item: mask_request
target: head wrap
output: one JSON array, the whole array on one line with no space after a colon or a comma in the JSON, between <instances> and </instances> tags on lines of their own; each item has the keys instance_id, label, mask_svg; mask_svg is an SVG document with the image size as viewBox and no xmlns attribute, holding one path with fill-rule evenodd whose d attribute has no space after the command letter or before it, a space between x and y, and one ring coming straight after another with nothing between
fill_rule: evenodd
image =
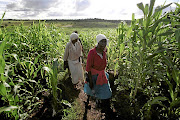
<instances>
[{"instance_id":1,"label":"head wrap","mask_svg":"<svg viewBox=\"0 0 180 120\"><path fill-rule=\"evenodd\" d=\"M76 39L78 39L78 37L79 37L77 33L72 33L70 36L70 40L72 41Z\"/></svg>"},{"instance_id":2,"label":"head wrap","mask_svg":"<svg viewBox=\"0 0 180 120\"><path fill-rule=\"evenodd\" d=\"M97 44L103 39L106 39L107 45L108 46L109 45L109 41L104 34L99 34L96 36ZM96 46L97 46L97 45L96 44Z\"/></svg>"}]
</instances>

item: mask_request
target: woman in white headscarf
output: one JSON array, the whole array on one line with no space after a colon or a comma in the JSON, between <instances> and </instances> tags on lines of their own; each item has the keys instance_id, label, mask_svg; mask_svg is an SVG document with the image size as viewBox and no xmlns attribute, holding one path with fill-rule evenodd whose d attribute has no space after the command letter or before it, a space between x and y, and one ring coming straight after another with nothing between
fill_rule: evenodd
<instances>
[{"instance_id":1,"label":"woman in white headscarf","mask_svg":"<svg viewBox=\"0 0 180 120\"><path fill-rule=\"evenodd\" d=\"M105 112L105 114L108 115L109 111L111 110L110 107L110 99L112 95L112 93L109 82L109 76L106 71L107 60L106 51L105 49L108 44L108 40L105 35L101 34L98 34L96 37L97 43L96 47L93 48L89 51L87 59L86 70L88 74L87 75L87 76L84 87L84 91L88 96L87 102L85 103L86 107L88 107L90 95L96 98L97 102L101 109L101 110ZM106 118L108 117L106 115Z\"/></svg>"},{"instance_id":2,"label":"woman in white headscarf","mask_svg":"<svg viewBox=\"0 0 180 120\"><path fill-rule=\"evenodd\" d=\"M64 69L66 69L68 65L69 67L69 69L71 74L72 82L74 85L75 88L76 86L76 85L79 81L83 81L84 79L84 75L82 65L82 59L81 61L80 56L82 56L82 48L81 44L78 39L79 39L78 34L74 33L73 32L70 36L70 40L67 44L66 46L63 61L64 59Z\"/></svg>"}]
</instances>

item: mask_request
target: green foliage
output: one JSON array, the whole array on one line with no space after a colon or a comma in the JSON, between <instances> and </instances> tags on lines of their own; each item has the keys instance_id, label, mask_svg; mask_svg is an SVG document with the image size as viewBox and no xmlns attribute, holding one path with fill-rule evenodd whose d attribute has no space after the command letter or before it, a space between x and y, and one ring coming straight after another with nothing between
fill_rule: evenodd
<instances>
[{"instance_id":1,"label":"green foliage","mask_svg":"<svg viewBox=\"0 0 180 120\"><path fill-rule=\"evenodd\" d=\"M44 90L45 92L47 88L52 90L55 98L55 94L57 83L57 77L55 80L55 76L57 76L57 71L55 75L55 72L57 68L53 69L52 74L48 74L45 70L45 66L49 66L51 68L53 62L53 58L58 58L57 43L58 39L58 32L52 27L48 29L42 22L37 25L34 24L28 27L21 25L15 28L11 31L6 30L6 28L2 29L1 38L1 42L0 47L1 45L0 58L0 76L1 74L0 91L1 99L6 104L10 106L18 106L17 110L11 110L6 114L9 114L16 119L25 119L36 110L37 110L42 103L40 102L41 96L39 96ZM53 81L56 81L56 87Z\"/></svg>"},{"instance_id":2,"label":"green foliage","mask_svg":"<svg viewBox=\"0 0 180 120\"><path fill-rule=\"evenodd\" d=\"M176 10L173 12L166 13L162 15L162 10L170 6L172 3L167 5L159 6L153 11L155 0L151 0L150 5L146 4L145 6L141 3L137 4L138 8L144 13L144 18L136 20L134 18L134 13L132 16L132 20L131 27L125 26L120 25L118 29L124 31L120 33L118 30L119 36L124 36L124 33L126 33L126 38L128 42L124 39L121 43L127 43L125 48L119 44L119 49L124 49L122 55L119 55L121 60L118 65L116 63L114 66L115 71L119 65L120 76L116 81L119 86L120 90L123 90L122 84L124 84L124 89L128 89L131 90L130 95L132 102L138 97L136 93L140 90L144 90L143 94L148 96L149 100L141 109L141 117L145 119L152 119L153 114L153 110L156 106L160 105L159 110L158 116L162 118L176 118L180 114L176 112L179 108L179 103L176 101L180 98L178 96L179 92L179 78L180 74L178 66L179 66L179 45L179 18L177 17L179 14L179 6L177 6ZM123 37L119 37L120 42ZM128 34L130 29L130 35ZM124 82L125 79L128 82ZM166 104L168 101L169 105Z\"/></svg>"},{"instance_id":3,"label":"green foliage","mask_svg":"<svg viewBox=\"0 0 180 120\"><path fill-rule=\"evenodd\" d=\"M61 119L64 120L68 120L77 119L81 119L79 118L80 116L78 115L82 114L82 108L81 107L83 106L80 106L78 101L77 100L73 102L71 107L71 105L69 105L69 108L63 110L64 114L63 118Z\"/></svg>"}]
</instances>

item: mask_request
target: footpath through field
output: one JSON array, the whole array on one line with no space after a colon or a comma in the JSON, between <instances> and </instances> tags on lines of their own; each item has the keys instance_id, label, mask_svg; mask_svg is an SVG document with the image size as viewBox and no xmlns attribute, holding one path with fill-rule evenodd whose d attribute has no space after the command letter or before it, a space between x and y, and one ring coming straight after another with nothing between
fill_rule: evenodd
<instances>
[{"instance_id":1,"label":"footpath through field","mask_svg":"<svg viewBox=\"0 0 180 120\"><path fill-rule=\"evenodd\" d=\"M78 101L80 106L81 105L82 110L84 113L82 117L80 117L80 120L100 120L105 118L104 114L103 112L102 114L100 109L96 109L96 102L94 100L90 100L89 105L90 106L91 106L89 109L85 108L85 103L87 100L87 96L84 92L84 90L83 85L80 81L77 86L77 89L81 91L80 92L77 99L77 103Z\"/></svg>"}]
</instances>

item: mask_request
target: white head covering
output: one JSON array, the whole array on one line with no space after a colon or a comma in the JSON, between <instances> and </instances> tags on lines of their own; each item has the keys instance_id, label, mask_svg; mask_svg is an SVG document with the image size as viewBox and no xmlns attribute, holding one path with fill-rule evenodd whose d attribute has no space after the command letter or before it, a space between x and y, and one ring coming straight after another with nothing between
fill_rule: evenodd
<instances>
[{"instance_id":1,"label":"white head covering","mask_svg":"<svg viewBox=\"0 0 180 120\"><path fill-rule=\"evenodd\" d=\"M77 33L72 33L70 36L70 40L72 41L79 38L79 37Z\"/></svg>"},{"instance_id":2,"label":"white head covering","mask_svg":"<svg viewBox=\"0 0 180 120\"><path fill-rule=\"evenodd\" d=\"M99 34L96 36L97 44L103 39L106 39L107 43L107 47L109 44L109 38L108 40L104 34ZM96 46L97 46L97 45L96 44Z\"/></svg>"}]
</instances>

